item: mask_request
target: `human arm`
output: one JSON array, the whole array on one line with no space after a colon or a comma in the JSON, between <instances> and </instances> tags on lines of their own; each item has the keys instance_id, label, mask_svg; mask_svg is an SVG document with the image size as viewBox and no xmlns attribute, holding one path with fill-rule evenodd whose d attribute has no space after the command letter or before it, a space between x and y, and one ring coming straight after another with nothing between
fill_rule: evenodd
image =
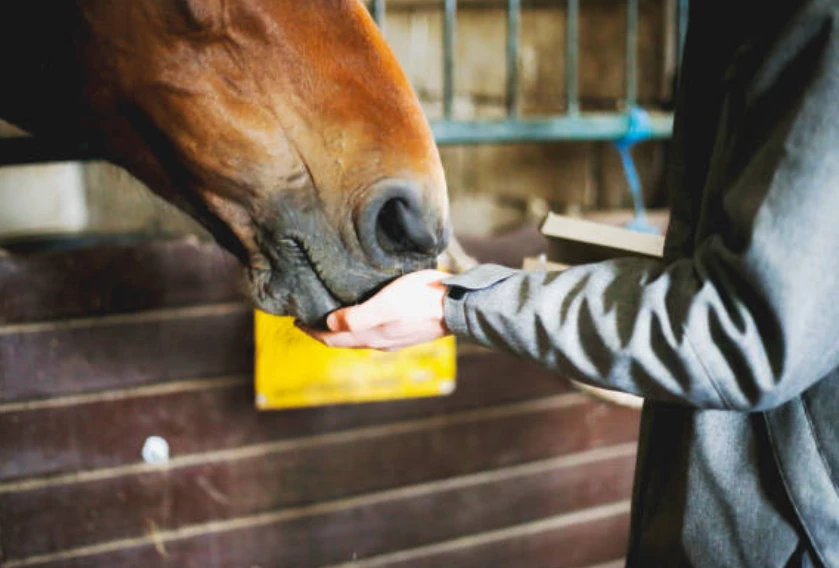
<instances>
[{"instance_id":1,"label":"human arm","mask_svg":"<svg viewBox=\"0 0 839 568\"><path fill-rule=\"evenodd\" d=\"M839 291L839 226L839 118L834 110L839 94L839 45L836 10L814 11L795 14L740 85L733 86L723 109L720 130L704 191L708 195L696 215L703 215L691 255L664 262L631 258L572 268L561 274L491 273L485 267L446 283L464 288L460 298L446 302L446 321L453 333L529 357L574 379L643 396L710 408L761 410L784 404L839 366L839 304L833 299Z\"/></svg>"}]
</instances>

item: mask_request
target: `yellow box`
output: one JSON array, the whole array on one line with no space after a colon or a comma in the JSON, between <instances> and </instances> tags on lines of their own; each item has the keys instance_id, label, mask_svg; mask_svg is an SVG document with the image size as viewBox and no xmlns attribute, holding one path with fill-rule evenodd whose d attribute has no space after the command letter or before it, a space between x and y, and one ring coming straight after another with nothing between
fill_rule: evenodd
<instances>
[{"instance_id":1,"label":"yellow box","mask_svg":"<svg viewBox=\"0 0 839 568\"><path fill-rule=\"evenodd\" d=\"M392 353L364 350L329 348L314 340L294 326L293 318L274 316L255 310L255 377L256 407L262 410L390 400L445 395L454 391L456 374L456 343L454 337L448 337Z\"/></svg>"}]
</instances>

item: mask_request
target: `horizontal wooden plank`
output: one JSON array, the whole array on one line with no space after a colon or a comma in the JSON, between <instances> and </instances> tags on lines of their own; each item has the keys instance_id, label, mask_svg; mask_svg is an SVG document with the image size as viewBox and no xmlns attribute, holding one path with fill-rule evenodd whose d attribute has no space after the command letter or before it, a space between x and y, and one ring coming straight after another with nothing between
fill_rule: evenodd
<instances>
[{"instance_id":1,"label":"horizontal wooden plank","mask_svg":"<svg viewBox=\"0 0 839 568\"><path fill-rule=\"evenodd\" d=\"M289 442L252 447L245 452L207 457L213 461L192 459L174 460L169 467L95 478L56 485L51 484L0 494L0 547L10 559L146 534L150 523L162 530L302 505L492 469L636 440L638 412L588 401L580 395L563 395L559 397L371 428Z\"/></svg>"},{"instance_id":2,"label":"horizontal wooden plank","mask_svg":"<svg viewBox=\"0 0 839 568\"><path fill-rule=\"evenodd\" d=\"M117 466L140 461L140 449L146 436L160 435L169 442L172 453L177 456L322 433L523 400L568 392L571 388L568 382L534 365L502 353L474 353L461 355L458 360L458 387L451 396L425 399L271 412L254 411L252 379L244 375L239 382L227 380L186 383L184 390L115 398L118 393L108 393L87 403L77 403L75 398L54 400L47 405L15 405L7 412L0 405L0 480Z\"/></svg>"},{"instance_id":3,"label":"horizontal wooden plank","mask_svg":"<svg viewBox=\"0 0 839 568\"><path fill-rule=\"evenodd\" d=\"M573 522L561 517L553 522L549 521L502 532L482 538L469 539L419 551L414 557L356 564L353 568L438 568L442 566L450 568L524 567L578 568L611 561L625 555L628 541L630 519L626 504L605 505L598 510L581 512L577 517L582 520Z\"/></svg>"},{"instance_id":4,"label":"horizontal wooden plank","mask_svg":"<svg viewBox=\"0 0 839 568\"><path fill-rule=\"evenodd\" d=\"M191 527L188 533L158 532L143 543L126 543L120 548L91 555L72 556L43 563L48 566L151 566L159 564L202 567L251 566L314 567L354 560L363 567L365 560L450 540L506 528L629 499L634 461L633 447L623 447L614 450L596 451L469 476L335 501L318 506L278 512L272 516L242 518L222 531L214 527ZM616 531L592 530L581 535L575 547L581 550L608 547L616 532L624 532L619 526ZM585 560L586 554L577 553L575 558ZM600 555L589 555L592 560L599 561Z\"/></svg>"},{"instance_id":5,"label":"horizontal wooden plank","mask_svg":"<svg viewBox=\"0 0 839 568\"><path fill-rule=\"evenodd\" d=\"M193 239L147 241L118 245L88 247L70 250L0 256L0 324L52 320L239 300L245 299L240 290L241 271L234 258L212 243L203 243Z\"/></svg>"},{"instance_id":6,"label":"horizontal wooden plank","mask_svg":"<svg viewBox=\"0 0 839 568\"><path fill-rule=\"evenodd\" d=\"M35 324L0 328L0 400L19 400L109 389L196 377L251 372L253 365L253 313L245 306L236 303L204 306L167 311L63 322L59 324Z\"/></svg>"}]
</instances>

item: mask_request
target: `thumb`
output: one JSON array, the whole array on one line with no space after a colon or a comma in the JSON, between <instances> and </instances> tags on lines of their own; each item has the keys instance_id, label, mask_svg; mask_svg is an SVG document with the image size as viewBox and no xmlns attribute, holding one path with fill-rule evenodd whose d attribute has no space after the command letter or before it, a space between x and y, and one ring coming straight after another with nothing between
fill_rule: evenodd
<instances>
[{"instance_id":1,"label":"thumb","mask_svg":"<svg viewBox=\"0 0 839 568\"><path fill-rule=\"evenodd\" d=\"M334 332L347 331L345 313L348 308L342 308L332 312L327 316L326 323L329 330Z\"/></svg>"}]
</instances>

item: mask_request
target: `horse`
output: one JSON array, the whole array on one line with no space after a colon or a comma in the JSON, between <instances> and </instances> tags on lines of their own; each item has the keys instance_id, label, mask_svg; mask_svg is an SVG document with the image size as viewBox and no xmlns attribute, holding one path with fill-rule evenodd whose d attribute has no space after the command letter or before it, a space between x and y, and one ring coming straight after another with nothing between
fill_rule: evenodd
<instances>
[{"instance_id":1,"label":"horse","mask_svg":"<svg viewBox=\"0 0 839 568\"><path fill-rule=\"evenodd\" d=\"M223 247L235 255L246 269L249 293L257 307L269 313L291 315L307 326L322 327L327 314L338 307L359 302L392 279L407 272L433 266L450 237L446 181L430 128L411 85L363 3L358 0L66 0L30 0L2 4L5 26L0 38L0 69L6 80L0 92L0 117L39 137L84 143L203 224Z\"/></svg>"}]
</instances>

